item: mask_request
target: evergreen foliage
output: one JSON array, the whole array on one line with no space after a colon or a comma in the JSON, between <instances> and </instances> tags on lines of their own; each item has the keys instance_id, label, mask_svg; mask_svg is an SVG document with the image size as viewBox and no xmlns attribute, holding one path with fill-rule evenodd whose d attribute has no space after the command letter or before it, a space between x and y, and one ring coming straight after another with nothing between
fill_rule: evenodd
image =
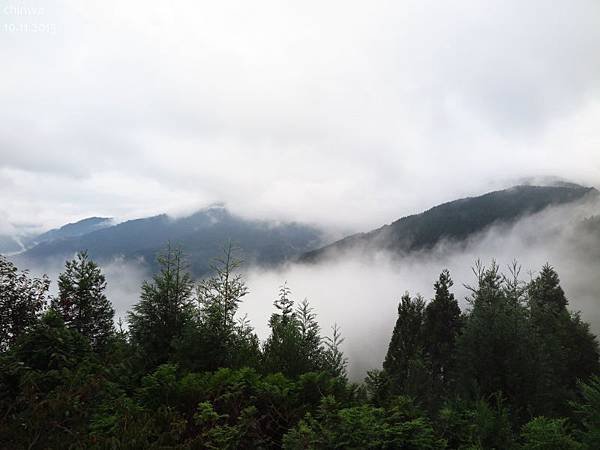
<instances>
[{"instance_id":1,"label":"evergreen foliage","mask_svg":"<svg viewBox=\"0 0 600 450\"><path fill-rule=\"evenodd\" d=\"M449 390L453 381L452 376L455 369L455 354L456 340L460 333L462 323L459 305L450 289L454 285L448 270L443 270L434 285L435 295L432 301L428 303L425 309L424 327L426 331L425 340L425 350L430 367L432 379L432 386L437 396L441 396Z\"/></svg>"},{"instance_id":2,"label":"evergreen foliage","mask_svg":"<svg viewBox=\"0 0 600 450\"><path fill-rule=\"evenodd\" d=\"M157 260L160 266L160 270L154 277L152 281L143 282L140 301L134 306L128 317L131 340L134 346L139 350L145 364L150 367L166 362L174 352L174 341L182 335L182 331L191 317L191 295L193 284L190 276L186 271L186 267L182 250L169 245L165 251L158 256Z\"/></svg>"},{"instance_id":3,"label":"evergreen foliage","mask_svg":"<svg viewBox=\"0 0 600 450\"><path fill-rule=\"evenodd\" d=\"M332 336L325 337L325 350L323 355L324 359L324 369L333 376L340 377L338 378L346 379L347 375L347 360L342 351L341 346L344 341L344 339L341 334L341 330L336 323L332 328Z\"/></svg>"},{"instance_id":4,"label":"evergreen foliage","mask_svg":"<svg viewBox=\"0 0 600 450\"><path fill-rule=\"evenodd\" d=\"M50 282L46 276L39 278L31 278L27 271L20 272L15 265L0 254L0 351L5 351L14 343L19 336L26 332L35 324L45 305L46 297Z\"/></svg>"},{"instance_id":5,"label":"evergreen foliage","mask_svg":"<svg viewBox=\"0 0 600 450\"><path fill-rule=\"evenodd\" d=\"M238 250L231 242L224 247L222 257L216 259L212 266L213 274L200 282L196 289L196 298L190 319L185 326L183 334L177 343L178 361L190 369L199 370L215 370L221 367L257 367L259 363L259 342L246 318L235 319L240 304L248 289L242 275L239 271L243 262L237 254Z\"/></svg>"},{"instance_id":6,"label":"evergreen foliage","mask_svg":"<svg viewBox=\"0 0 600 450\"><path fill-rule=\"evenodd\" d=\"M383 363L383 367L390 381L391 392L395 394L400 393L405 393L415 397L423 391L424 385L423 381L426 377L425 360L424 356L425 348L425 332L424 328L425 314L425 302L422 296L418 295L412 299L407 291L401 298L398 308L398 317L392 335L387 354Z\"/></svg>"},{"instance_id":7,"label":"evergreen foliage","mask_svg":"<svg viewBox=\"0 0 600 450\"><path fill-rule=\"evenodd\" d=\"M504 276L494 261L488 268L477 262L467 310L462 315L452 291L453 281L445 269L434 284L434 297L427 305L422 296L403 295L398 306L398 314L382 370L371 370L362 386L348 382L340 328L334 324L331 337L322 337L317 317L307 300L296 304L286 283L280 288L269 323L271 332L262 345L245 317L238 317L238 308L248 291L234 246L227 245L212 274L195 285L187 272L181 250L169 246L159 258L161 269L150 282L143 283L141 298L130 314L129 330L120 325L104 339L97 339L78 311L67 300L79 301L78 309L104 298L105 281L98 267L84 253L68 263L60 279L63 290L44 314L47 278L33 279L0 258L3 308L23 304L23 320L4 313L3 345L0 349L0 448L143 449L503 449L594 450L600 447L600 377L597 341L579 315L568 310L568 302L556 271L548 264L528 283L521 282L516 262Z\"/></svg>"},{"instance_id":8,"label":"evergreen foliage","mask_svg":"<svg viewBox=\"0 0 600 450\"><path fill-rule=\"evenodd\" d=\"M294 309L294 302L290 299L291 291L286 282L279 289L279 295L273 304L276 310L271 316L269 322L271 333L265 342L263 348L263 370L267 372L280 372L289 377L294 377L317 368L318 362L312 359L315 352L315 345L320 349L320 339L317 328L312 327L314 320L306 303L304 311L300 310L304 320L298 317L297 313Z\"/></svg>"},{"instance_id":9,"label":"evergreen foliage","mask_svg":"<svg viewBox=\"0 0 600 450\"><path fill-rule=\"evenodd\" d=\"M108 340L114 332L114 309L104 293L106 286L106 280L100 269L95 262L89 259L87 252L83 251L78 253L75 259L66 262L64 272L59 275L58 281L59 295L51 300L51 307L59 313L67 327L71 328L87 338L95 349L101 349L106 345Z\"/></svg>"}]
</instances>

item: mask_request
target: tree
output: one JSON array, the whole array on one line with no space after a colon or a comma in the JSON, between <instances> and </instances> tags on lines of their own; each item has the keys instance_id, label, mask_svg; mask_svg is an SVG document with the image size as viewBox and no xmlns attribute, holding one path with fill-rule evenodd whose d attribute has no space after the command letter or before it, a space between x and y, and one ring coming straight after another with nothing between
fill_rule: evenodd
<instances>
[{"instance_id":1,"label":"tree","mask_svg":"<svg viewBox=\"0 0 600 450\"><path fill-rule=\"evenodd\" d=\"M99 267L88 256L87 252L83 251L78 253L75 259L66 262L64 272L60 274L58 281L59 292L57 297L52 299L51 305L60 315L64 321L66 326L80 333L89 340L93 348L97 350L103 347L114 331L114 309L104 293L106 286L106 280Z\"/></svg>"},{"instance_id":2,"label":"tree","mask_svg":"<svg viewBox=\"0 0 600 450\"><path fill-rule=\"evenodd\" d=\"M323 353L323 340L320 335L320 328L315 314L306 297L296 308L296 316L301 342L301 357L304 364L304 372L319 370L327 362L323 360L328 356ZM337 338L339 342L336 341L335 347L331 347L332 342L324 344L332 350L337 348L343 339L339 335L339 330L336 325Z\"/></svg>"},{"instance_id":3,"label":"tree","mask_svg":"<svg viewBox=\"0 0 600 450\"><path fill-rule=\"evenodd\" d=\"M600 369L598 346L595 337L589 330L589 325L582 321L578 313L570 313L567 308L568 301L560 283L558 273L547 263L535 279L528 284L529 303L532 326L539 346L543 369L540 381L542 388L539 408L540 412L563 414L567 412L565 408L567 401L574 399L578 379L585 380Z\"/></svg>"},{"instance_id":4,"label":"tree","mask_svg":"<svg viewBox=\"0 0 600 450\"><path fill-rule=\"evenodd\" d=\"M448 401L439 411L437 415L437 427L447 442L450 449L514 449L514 437L508 410L500 395L493 395L487 400L479 399L475 401L468 401L458 398Z\"/></svg>"},{"instance_id":5,"label":"tree","mask_svg":"<svg viewBox=\"0 0 600 450\"><path fill-rule=\"evenodd\" d=\"M478 262L473 270L477 278L477 285L473 287L466 286L471 290L471 296L468 300L471 306L462 332L457 341L458 375L461 379L460 388L468 399L475 400L481 398L486 399L499 393L506 398L518 418L527 418L529 410L538 390L538 381L539 365L536 359L538 353L530 328L527 309L520 300L514 298L512 285L507 286L505 277L500 274L498 265L494 261L488 269Z\"/></svg>"},{"instance_id":6,"label":"tree","mask_svg":"<svg viewBox=\"0 0 600 450\"><path fill-rule=\"evenodd\" d=\"M223 367L230 367L235 353L238 346L247 343L246 338L250 341L254 341L252 330L246 322L242 322L241 326L237 328L235 317L242 299L249 292L243 277L239 270L244 261L238 256L239 249L230 242L224 247L222 257L216 259L211 267L213 274L201 282L197 288L197 299L199 307L199 320L198 324L203 344L205 364L206 369L213 370Z\"/></svg>"},{"instance_id":7,"label":"tree","mask_svg":"<svg viewBox=\"0 0 600 450\"><path fill-rule=\"evenodd\" d=\"M425 308L424 329L426 352L430 365L432 380L437 396L443 393L448 387L454 366L454 360L455 344L461 328L461 311L453 293L449 292L453 284L448 270L443 270L434 285L435 295L433 299Z\"/></svg>"},{"instance_id":8,"label":"tree","mask_svg":"<svg viewBox=\"0 0 600 450\"><path fill-rule=\"evenodd\" d=\"M183 336L178 342L178 360L186 367L195 370L214 370L225 367L232 368L247 366L256 367L258 363L260 350L258 339L246 318L236 319L236 315L243 298L249 292L243 276L239 271L244 261L238 256L239 249L230 242L223 249L223 255L212 262L212 274L199 283L196 290L196 306L193 317L186 325Z\"/></svg>"},{"instance_id":9,"label":"tree","mask_svg":"<svg viewBox=\"0 0 600 450\"><path fill-rule=\"evenodd\" d=\"M341 331L336 323L332 328L332 337L325 337L324 365L324 369L331 375L339 378L346 379L347 373L347 361L340 347L344 341L344 339L341 335Z\"/></svg>"},{"instance_id":10,"label":"tree","mask_svg":"<svg viewBox=\"0 0 600 450\"><path fill-rule=\"evenodd\" d=\"M39 322L27 333L20 338L16 347L15 356L29 367L36 370L44 371L60 369L64 367L75 367L84 359L91 356L89 340L72 328L66 326L62 318L55 310L51 309L44 314Z\"/></svg>"},{"instance_id":11,"label":"tree","mask_svg":"<svg viewBox=\"0 0 600 450\"><path fill-rule=\"evenodd\" d=\"M578 401L570 402L582 428L579 433L583 442L591 449L596 448L600 448L600 375L594 375L586 382L579 382L578 385L580 397Z\"/></svg>"},{"instance_id":12,"label":"tree","mask_svg":"<svg viewBox=\"0 0 600 450\"><path fill-rule=\"evenodd\" d=\"M415 394L423 387L422 378L425 372L423 355L424 347L423 325L424 321L425 303L420 294L413 298L407 292L402 297L398 307L398 316L383 365L384 370L390 377L392 392L397 393Z\"/></svg>"},{"instance_id":13,"label":"tree","mask_svg":"<svg viewBox=\"0 0 600 450\"><path fill-rule=\"evenodd\" d=\"M88 340L73 329L66 327L57 312L50 308L27 332L20 336L9 353L0 357L0 447L4 448L64 448L87 447L82 441L85 437L86 426L95 405L99 388L103 383L102 369L97 365Z\"/></svg>"},{"instance_id":14,"label":"tree","mask_svg":"<svg viewBox=\"0 0 600 450\"><path fill-rule=\"evenodd\" d=\"M46 297L50 282L45 275L41 278L30 278L28 271L20 272L15 265L0 255L0 352L6 351L15 341L18 337L29 330L37 321L45 305Z\"/></svg>"},{"instance_id":15,"label":"tree","mask_svg":"<svg viewBox=\"0 0 600 450\"><path fill-rule=\"evenodd\" d=\"M554 268L548 264L545 264L540 273L534 280L532 280L528 287L530 299L530 307L534 316L541 310L550 312L555 315L560 315L565 311L568 304L565 294L560 284L560 280Z\"/></svg>"},{"instance_id":16,"label":"tree","mask_svg":"<svg viewBox=\"0 0 600 450\"><path fill-rule=\"evenodd\" d=\"M320 408L315 415L309 413L283 437L283 448L291 450L310 449L439 449L445 448L445 441L438 437L429 421L412 403L409 399L402 397L392 399L390 406L385 408L377 408L367 405L342 408L333 397L328 396L323 398Z\"/></svg>"},{"instance_id":17,"label":"tree","mask_svg":"<svg viewBox=\"0 0 600 450\"><path fill-rule=\"evenodd\" d=\"M293 311L294 302L290 299L291 293L291 289L287 285L286 281L279 289L279 297L274 302L274 306L279 312L278 316L280 317L282 322L287 323L291 321L296 317Z\"/></svg>"},{"instance_id":18,"label":"tree","mask_svg":"<svg viewBox=\"0 0 600 450\"><path fill-rule=\"evenodd\" d=\"M135 305L129 315L129 326L132 343L140 349L146 363L152 367L168 360L173 353L175 340L180 337L185 326L191 317L191 294L193 285L189 274L186 269L183 253L180 248L174 248L169 244L164 252L156 258L161 270L154 276L152 281L143 283L140 301Z\"/></svg>"},{"instance_id":19,"label":"tree","mask_svg":"<svg viewBox=\"0 0 600 450\"><path fill-rule=\"evenodd\" d=\"M265 370L275 372L279 371L288 376L295 377L307 372L317 371L327 367L326 357L330 355L323 349L323 340L320 335L320 329L314 313L307 300L303 300L294 311L294 302L290 299L291 291L285 282L279 289L279 297L273 302L277 312L271 315L269 322L271 333L263 347L263 358Z\"/></svg>"},{"instance_id":20,"label":"tree","mask_svg":"<svg viewBox=\"0 0 600 450\"><path fill-rule=\"evenodd\" d=\"M541 416L533 419L524 426L521 433L524 442L520 448L524 450L583 450L585 447L576 441L567 430L566 419L552 419Z\"/></svg>"},{"instance_id":21,"label":"tree","mask_svg":"<svg viewBox=\"0 0 600 450\"><path fill-rule=\"evenodd\" d=\"M267 339L263 346L263 355L264 367L267 372L280 372L289 377L297 377L304 371L302 357L303 350L302 345L302 337L300 329L300 325L293 307L295 303L290 299L291 291L285 282L280 288L278 298L273 302L276 312L272 314L269 320L269 325L271 329L271 334Z\"/></svg>"}]
</instances>

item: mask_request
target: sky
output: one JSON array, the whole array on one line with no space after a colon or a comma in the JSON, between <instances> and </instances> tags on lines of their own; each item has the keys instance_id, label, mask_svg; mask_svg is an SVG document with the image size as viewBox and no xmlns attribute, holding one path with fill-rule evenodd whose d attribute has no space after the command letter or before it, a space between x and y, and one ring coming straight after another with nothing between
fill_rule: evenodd
<instances>
[{"instance_id":1,"label":"sky","mask_svg":"<svg viewBox=\"0 0 600 450\"><path fill-rule=\"evenodd\" d=\"M4 58L0 75L0 235L28 228L47 228L95 215L126 219L159 213L184 214L215 202L225 202L231 210L245 216L307 222L336 229L365 230L446 201L519 183L526 179L554 176L588 185L600 185L600 8L598 0L542 1L296 1L167 1L0 0L0 51Z\"/></svg>"}]
</instances>

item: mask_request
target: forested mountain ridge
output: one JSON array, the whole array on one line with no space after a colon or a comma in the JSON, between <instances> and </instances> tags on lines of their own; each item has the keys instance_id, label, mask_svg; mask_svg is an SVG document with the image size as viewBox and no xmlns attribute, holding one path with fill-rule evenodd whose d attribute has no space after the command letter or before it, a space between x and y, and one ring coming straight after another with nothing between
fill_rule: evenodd
<instances>
[{"instance_id":1,"label":"forested mountain ridge","mask_svg":"<svg viewBox=\"0 0 600 450\"><path fill-rule=\"evenodd\" d=\"M25 232L17 233L19 235L0 235L0 253L7 254L22 252L41 243L80 236L90 233L94 231L114 225L113 219L104 217L89 217L72 223L69 223L58 228L52 229L42 233Z\"/></svg>"},{"instance_id":2,"label":"forested mountain ridge","mask_svg":"<svg viewBox=\"0 0 600 450\"><path fill-rule=\"evenodd\" d=\"M322 244L320 230L310 226L294 223L278 223L266 221L249 220L236 216L221 206L213 206L199 211L187 217L173 218L165 214L128 221L79 235L67 236L42 242L23 253L15 256L14 260L26 265L40 263L58 258L69 258L78 251L87 250L91 256L100 262L104 262L118 256L133 260L142 260L151 265L155 265L155 256L167 241L183 246L187 249L192 272L199 276L208 272L210 261L218 254L224 243L231 240L241 247L247 261L265 265L276 264L297 256Z\"/></svg>"},{"instance_id":3,"label":"forested mountain ridge","mask_svg":"<svg viewBox=\"0 0 600 450\"><path fill-rule=\"evenodd\" d=\"M47 242L61 239L65 239L82 236L89 233L112 226L113 224L113 219L104 217L89 217L73 223L69 223L60 227L30 238L26 240L27 247L31 247L43 242Z\"/></svg>"},{"instance_id":4,"label":"forested mountain ridge","mask_svg":"<svg viewBox=\"0 0 600 450\"><path fill-rule=\"evenodd\" d=\"M113 224L111 219L98 217L90 218L52 230L23 242L28 250L12 258L23 266L42 264L51 260L65 259L82 250L87 250L98 262L105 262L115 257L145 261L154 268L154 255L168 241L184 246L187 250L193 274L200 276L207 273L211 259L217 254L224 243L231 240L239 244L251 264L274 265L298 258L302 262L314 262L334 253L357 249L364 251L385 250L398 254L427 250L444 240L462 242L495 224L513 222L523 217L540 211L550 206L575 202L586 197L598 195L597 189L570 184L557 186L521 186L457 200L436 206L422 213L407 216L369 232L355 234L325 246L322 232L317 228L297 223L280 223L242 219L221 206L208 207L189 216L175 219L165 214Z\"/></svg>"},{"instance_id":5,"label":"forested mountain ridge","mask_svg":"<svg viewBox=\"0 0 600 450\"><path fill-rule=\"evenodd\" d=\"M587 196L597 196L599 191L592 187L584 187L572 184L556 186L516 186L509 189L491 192L480 196L460 199L436 206L422 213L407 216L369 232L354 234L324 247L306 253L299 259L303 262L315 262L334 253L357 249L362 251L375 250L386 250L399 254L430 249L443 240L462 241L477 233L482 231L495 224L513 222L527 215L539 212L550 206L564 204L580 200Z\"/></svg>"}]
</instances>

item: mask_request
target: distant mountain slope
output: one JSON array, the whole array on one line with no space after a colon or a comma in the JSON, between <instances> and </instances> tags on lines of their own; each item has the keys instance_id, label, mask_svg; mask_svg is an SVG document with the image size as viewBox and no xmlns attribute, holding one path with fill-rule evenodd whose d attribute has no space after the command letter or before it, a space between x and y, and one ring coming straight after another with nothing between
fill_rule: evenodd
<instances>
[{"instance_id":1,"label":"distant mountain slope","mask_svg":"<svg viewBox=\"0 0 600 450\"><path fill-rule=\"evenodd\" d=\"M76 237L98 230L109 227L113 225L111 218L95 217L91 217L76 222L67 224L57 229L53 229L34 237L30 238L26 241L26 245L29 247L36 245L43 242L47 242L62 239Z\"/></svg>"},{"instance_id":2,"label":"distant mountain slope","mask_svg":"<svg viewBox=\"0 0 600 450\"><path fill-rule=\"evenodd\" d=\"M308 226L292 223L283 224L264 221L247 220L234 215L222 207L212 207L200 211L188 217L176 219L163 215L129 221L81 235L51 240L41 243L14 258L26 264L47 262L53 259L70 257L79 250L87 249L91 256L101 262L120 256L130 259L142 259L153 267L156 255L169 241L182 246L188 257L192 272L197 275L207 273L211 259L219 255L223 245L231 239L240 246L247 261L262 264L276 264L295 257L322 244L320 231Z\"/></svg>"},{"instance_id":3,"label":"distant mountain slope","mask_svg":"<svg viewBox=\"0 0 600 450\"><path fill-rule=\"evenodd\" d=\"M62 239L80 236L106 227L113 226L112 218L90 217L74 223L69 223L59 228L50 230L41 234L33 233L19 233L15 235L0 235L0 254L8 255L21 252L43 242L47 242Z\"/></svg>"},{"instance_id":4,"label":"distant mountain slope","mask_svg":"<svg viewBox=\"0 0 600 450\"><path fill-rule=\"evenodd\" d=\"M558 186L518 186L508 189L489 193L481 196L466 198L442 204L420 214L408 216L370 232L352 235L319 249L308 252L299 259L303 262L313 262L332 254L353 249L364 250L387 250L397 253L403 253L430 249L443 240L460 241L497 223L514 221L526 215L538 212L549 206L576 201L587 195L599 195L595 188L587 188L576 185L569 184Z\"/></svg>"}]
</instances>

